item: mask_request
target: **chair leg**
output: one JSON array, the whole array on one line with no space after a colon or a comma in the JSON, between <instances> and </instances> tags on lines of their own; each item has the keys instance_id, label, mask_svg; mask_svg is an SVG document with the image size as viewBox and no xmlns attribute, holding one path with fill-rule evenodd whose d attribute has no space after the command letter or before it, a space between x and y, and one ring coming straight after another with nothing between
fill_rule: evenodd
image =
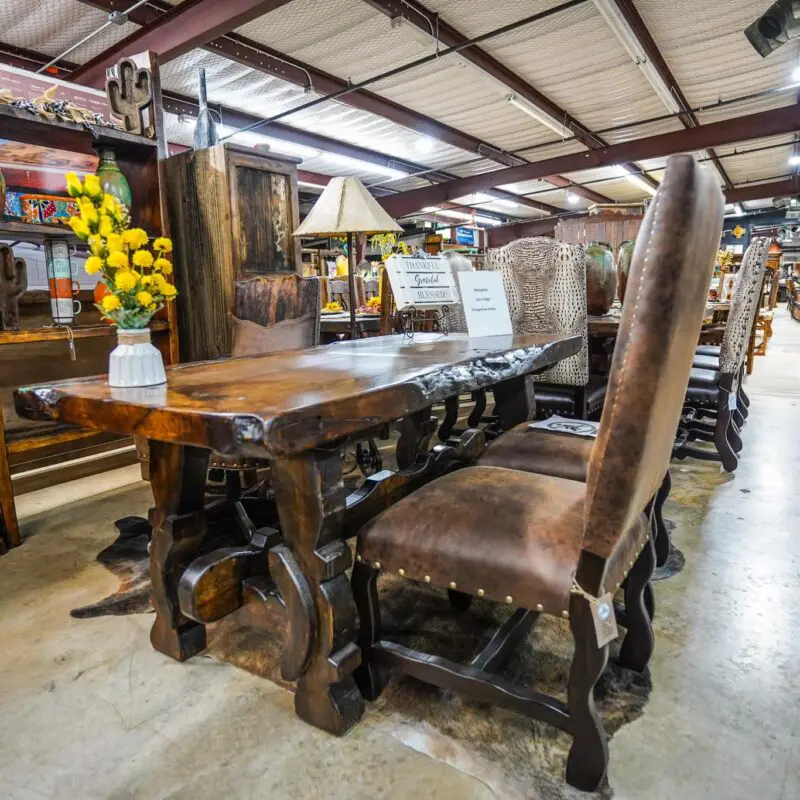
<instances>
[{"instance_id":1,"label":"chair leg","mask_svg":"<svg viewBox=\"0 0 800 800\"><path fill-rule=\"evenodd\" d=\"M652 582L649 581L646 585L643 594L643 601L649 618L651 622L654 620L656 608L655 605L655 596Z\"/></svg>"},{"instance_id":2,"label":"chair leg","mask_svg":"<svg viewBox=\"0 0 800 800\"><path fill-rule=\"evenodd\" d=\"M351 581L352 590L359 617L359 627L358 644L361 649L361 665L354 671L353 676L363 697L371 701L377 699L383 688L378 665L371 656L370 649L380 636L381 621L377 585L379 571L357 560L353 567Z\"/></svg>"},{"instance_id":3,"label":"chair leg","mask_svg":"<svg viewBox=\"0 0 800 800\"><path fill-rule=\"evenodd\" d=\"M745 419L741 411L737 408L731 411L731 416L737 427L741 429L745 423Z\"/></svg>"},{"instance_id":4,"label":"chair leg","mask_svg":"<svg viewBox=\"0 0 800 800\"><path fill-rule=\"evenodd\" d=\"M654 638L650 614L645 601L646 588L651 579L655 563L655 552L652 540L648 540L638 557L627 577L625 586L626 634L621 647L618 662L620 666L640 672L645 669L652 655L654 647Z\"/></svg>"},{"instance_id":5,"label":"chair leg","mask_svg":"<svg viewBox=\"0 0 800 800\"><path fill-rule=\"evenodd\" d=\"M740 380L738 387L738 398L745 407L749 409L750 405L750 400L748 396L744 390Z\"/></svg>"},{"instance_id":6,"label":"chair leg","mask_svg":"<svg viewBox=\"0 0 800 800\"><path fill-rule=\"evenodd\" d=\"M568 703L573 739L566 766L566 780L571 786L584 791L594 791L601 785L606 772L608 761L607 739L602 722L595 705L593 690L606 665L608 657L608 646L598 647L589 601L580 595L572 594L570 604L570 623L575 645L575 649L568 684Z\"/></svg>"},{"instance_id":7,"label":"chair leg","mask_svg":"<svg viewBox=\"0 0 800 800\"><path fill-rule=\"evenodd\" d=\"M727 429L726 436L732 450L738 455L743 450L743 443L740 436L738 426L732 420Z\"/></svg>"},{"instance_id":8,"label":"chair leg","mask_svg":"<svg viewBox=\"0 0 800 800\"><path fill-rule=\"evenodd\" d=\"M722 406L718 414L715 435L715 445L724 469L729 472L734 473L738 465L738 458L728 439L728 429L731 423L731 416L729 411L726 406Z\"/></svg>"},{"instance_id":9,"label":"chair leg","mask_svg":"<svg viewBox=\"0 0 800 800\"><path fill-rule=\"evenodd\" d=\"M653 508L653 517L656 528L655 534L656 566L663 566L669 556L671 546L670 535L665 523L663 516L663 506L671 490L671 474L667 471L663 481L655 497Z\"/></svg>"}]
</instances>

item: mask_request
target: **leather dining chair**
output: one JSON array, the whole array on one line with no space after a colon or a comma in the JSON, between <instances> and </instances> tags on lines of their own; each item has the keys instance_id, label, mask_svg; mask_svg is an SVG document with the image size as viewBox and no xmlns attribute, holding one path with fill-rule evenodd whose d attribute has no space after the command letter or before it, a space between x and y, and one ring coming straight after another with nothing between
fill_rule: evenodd
<instances>
[{"instance_id":1,"label":"leather dining chair","mask_svg":"<svg viewBox=\"0 0 800 800\"><path fill-rule=\"evenodd\" d=\"M568 244L549 237L533 237L515 240L505 246L487 251L487 268L501 271L515 333L534 334L545 332L579 333L583 338L583 345L579 353L534 376L537 416L542 418L555 414L584 420L600 413L605 395L607 380L605 376L590 375L588 343L585 246L578 244Z\"/></svg>"},{"instance_id":2,"label":"leather dining chair","mask_svg":"<svg viewBox=\"0 0 800 800\"><path fill-rule=\"evenodd\" d=\"M734 472L738 465L738 454L743 447L740 432L748 413L749 401L742 388L748 344L759 307L770 241L762 236L752 240L744 256L718 358L711 354L695 358L685 399L686 413L675 449L675 456L679 459L690 457L702 460L719 461L727 472ZM716 452L696 447L690 443L695 440L714 442ZM702 417L714 418L714 423L703 422ZM698 362L706 368L697 367Z\"/></svg>"},{"instance_id":3,"label":"leather dining chair","mask_svg":"<svg viewBox=\"0 0 800 800\"><path fill-rule=\"evenodd\" d=\"M359 532L352 584L360 619L362 663L354 675L364 695L373 700L382 690L379 666L392 666L427 682L543 720L569 733L573 739L565 770L568 783L582 790L596 790L606 774L608 753L604 728L594 704L593 690L608 660L608 642L598 640L592 615L608 620L609 599L625 581L626 631L618 659L621 665L641 672L647 665L655 643L643 596L655 563L649 521L642 511L656 491L667 468L704 311L706 294L723 219L724 200L715 176L686 155L670 157L661 188L645 216L632 264L627 291L634 300L624 305L610 373L608 393L597 436L589 457L585 482L493 466L472 466L451 472L418 489L367 523ZM422 653L382 638L377 581L382 571L444 589L455 590L517 609L469 667L439 656ZM568 619L575 645L566 702L511 684L495 673L541 613Z\"/></svg>"}]
</instances>

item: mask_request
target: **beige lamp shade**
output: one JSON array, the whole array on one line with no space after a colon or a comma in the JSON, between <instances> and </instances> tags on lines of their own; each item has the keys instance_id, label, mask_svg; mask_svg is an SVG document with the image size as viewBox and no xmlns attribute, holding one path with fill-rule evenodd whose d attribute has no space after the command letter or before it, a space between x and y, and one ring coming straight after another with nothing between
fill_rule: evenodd
<instances>
[{"instance_id":1,"label":"beige lamp shade","mask_svg":"<svg viewBox=\"0 0 800 800\"><path fill-rule=\"evenodd\" d=\"M379 204L357 177L334 177L330 181L305 219L294 232L293 236L338 236L349 233L371 234L403 231L394 220Z\"/></svg>"}]
</instances>

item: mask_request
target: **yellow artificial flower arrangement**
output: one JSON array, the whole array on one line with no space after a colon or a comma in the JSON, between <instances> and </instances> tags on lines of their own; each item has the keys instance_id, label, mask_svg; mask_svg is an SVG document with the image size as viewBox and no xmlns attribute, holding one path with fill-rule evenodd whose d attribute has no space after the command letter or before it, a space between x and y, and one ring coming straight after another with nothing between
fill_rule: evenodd
<instances>
[{"instance_id":1,"label":"yellow artificial flower arrangement","mask_svg":"<svg viewBox=\"0 0 800 800\"><path fill-rule=\"evenodd\" d=\"M89 244L91 254L84 264L88 274L101 274L103 283L108 291L97 306L104 318L116 323L121 329L139 329L147 327L154 314L177 296L177 289L164 277L172 274L172 264L165 256L172 252L172 240L160 236L152 242L152 252L148 248L149 236L140 228L131 228L128 214L115 197L103 192L98 176L88 175L82 183L75 173L69 173L65 176L68 194L77 200L79 213L69 219L69 225L78 237Z\"/></svg>"}]
</instances>

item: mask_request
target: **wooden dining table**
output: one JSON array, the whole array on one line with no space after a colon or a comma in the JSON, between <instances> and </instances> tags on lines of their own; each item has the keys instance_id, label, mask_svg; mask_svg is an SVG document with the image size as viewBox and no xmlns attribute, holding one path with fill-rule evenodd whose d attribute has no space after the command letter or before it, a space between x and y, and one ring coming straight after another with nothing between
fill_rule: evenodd
<instances>
[{"instance_id":1,"label":"wooden dining table","mask_svg":"<svg viewBox=\"0 0 800 800\"><path fill-rule=\"evenodd\" d=\"M359 340L256 357L187 364L168 369L166 385L126 389L110 388L104 376L20 388L14 395L19 415L149 439L153 496L151 558L152 598L155 610L150 642L161 652L182 662L206 647L206 625L241 606L246 594L279 605L287 620L288 637L281 656L282 676L298 682L294 705L301 719L340 735L362 715L364 705L351 674L360 662L355 609L347 574L353 558L346 542L372 516L434 476L444 450L430 450L432 405L464 392L493 388L498 417L508 426L531 418L531 389L526 377L578 352L580 335L514 336L471 340L465 335L416 334L412 339L398 335ZM207 470L212 451L229 459L265 459L270 467L280 529L261 531L248 542L208 552ZM401 433L397 446L399 471L374 475L349 496L342 478L342 448L400 419Z\"/></svg>"}]
</instances>

